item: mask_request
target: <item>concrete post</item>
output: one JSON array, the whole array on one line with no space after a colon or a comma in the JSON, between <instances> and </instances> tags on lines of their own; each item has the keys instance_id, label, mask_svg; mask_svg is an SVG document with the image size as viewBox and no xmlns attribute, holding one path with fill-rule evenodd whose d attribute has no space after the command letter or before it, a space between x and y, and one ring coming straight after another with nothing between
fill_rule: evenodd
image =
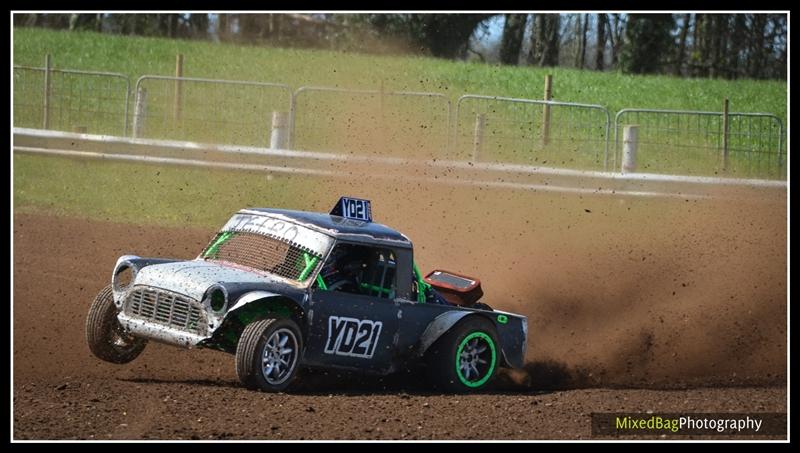
<instances>
[{"instance_id":1,"label":"concrete post","mask_svg":"<svg viewBox=\"0 0 800 453\"><path fill-rule=\"evenodd\" d=\"M623 148L622 165L621 169L622 173L630 173L636 171L636 157L638 145L638 125L629 125L624 127L623 142Z\"/></svg>"},{"instance_id":2,"label":"concrete post","mask_svg":"<svg viewBox=\"0 0 800 453\"><path fill-rule=\"evenodd\" d=\"M51 86L51 78L52 60L50 54L46 54L45 59L44 85L43 100L43 129L49 129L49 114L50 108Z\"/></svg>"},{"instance_id":3,"label":"concrete post","mask_svg":"<svg viewBox=\"0 0 800 453\"><path fill-rule=\"evenodd\" d=\"M139 87L135 100L133 124L133 138L140 138L143 134L146 113L146 104L147 92L143 87Z\"/></svg>"},{"instance_id":4,"label":"concrete post","mask_svg":"<svg viewBox=\"0 0 800 453\"><path fill-rule=\"evenodd\" d=\"M486 115L482 113L477 115L476 116L474 135L473 149L472 158L472 162L477 162L481 151L484 140L484 134L486 119Z\"/></svg>"},{"instance_id":5,"label":"concrete post","mask_svg":"<svg viewBox=\"0 0 800 453\"><path fill-rule=\"evenodd\" d=\"M175 82L174 107L174 114L173 116L176 123L180 120L182 112L182 81L178 78ZM175 77L180 78L183 77L183 72L184 58L183 54L177 54L176 59L176 68Z\"/></svg>"},{"instance_id":6,"label":"concrete post","mask_svg":"<svg viewBox=\"0 0 800 453\"><path fill-rule=\"evenodd\" d=\"M550 117L551 117L550 110L550 105L544 103L543 107L542 132L542 145L543 147L548 145L549 141ZM552 75L549 74L545 76L544 100L549 102L552 98Z\"/></svg>"},{"instance_id":7,"label":"concrete post","mask_svg":"<svg viewBox=\"0 0 800 453\"><path fill-rule=\"evenodd\" d=\"M274 111L272 115L272 126L270 138L270 149L286 149L288 145L289 127L289 115L285 112Z\"/></svg>"}]
</instances>

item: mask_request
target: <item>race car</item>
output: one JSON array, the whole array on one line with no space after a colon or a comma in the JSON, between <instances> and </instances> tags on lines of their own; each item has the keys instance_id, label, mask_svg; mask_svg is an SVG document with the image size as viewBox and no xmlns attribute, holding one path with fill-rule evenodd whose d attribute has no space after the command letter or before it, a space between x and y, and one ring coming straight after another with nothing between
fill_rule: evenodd
<instances>
[{"instance_id":1,"label":"race car","mask_svg":"<svg viewBox=\"0 0 800 453\"><path fill-rule=\"evenodd\" d=\"M123 255L116 261L110 284L99 293L90 307L86 323L86 337L90 350L98 359L117 364L129 363L139 355L150 340L188 348L211 348L235 355L236 373L244 387L271 392L290 391L299 369L339 369L386 375L414 365L425 370L433 387L449 392L478 391L490 384L499 367L522 367L526 350L527 320L524 316L496 310L478 301L483 295L479 280L439 269L423 276L414 263L412 242L400 232L372 221L372 209L370 201L342 196L330 214L276 209L253 208L237 211L196 258L188 261Z\"/></svg>"}]
</instances>

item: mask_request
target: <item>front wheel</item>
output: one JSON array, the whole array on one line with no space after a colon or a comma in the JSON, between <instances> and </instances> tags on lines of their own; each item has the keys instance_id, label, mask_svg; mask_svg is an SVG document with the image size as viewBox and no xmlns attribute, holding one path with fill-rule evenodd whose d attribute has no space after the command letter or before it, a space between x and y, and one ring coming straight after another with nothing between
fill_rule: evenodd
<instances>
[{"instance_id":1,"label":"front wheel","mask_svg":"<svg viewBox=\"0 0 800 453\"><path fill-rule=\"evenodd\" d=\"M285 318L271 318L253 322L244 329L238 344L236 354L236 365L237 375L241 383L246 387L252 389L258 389L268 392L280 392L286 390L293 382L298 369L299 360L303 346L301 333L297 325L293 320Z\"/></svg>"},{"instance_id":2,"label":"front wheel","mask_svg":"<svg viewBox=\"0 0 800 453\"><path fill-rule=\"evenodd\" d=\"M431 347L426 355L427 367L430 379L434 385L446 391L459 393L477 391L486 387L492 380L497 369L500 350L494 325L489 321L480 317L472 316L460 322L444 335Z\"/></svg>"},{"instance_id":3,"label":"front wheel","mask_svg":"<svg viewBox=\"0 0 800 453\"><path fill-rule=\"evenodd\" d=\"M135 337L124 331L117 318L117 312L114 305L112 289L110 285L102 290L96 297L89 310L85 328L86 338L90 351L97 357L110 363L121 364L129 363L139 356L147 344L147 340Z\"/></svg>"}]
</instances>

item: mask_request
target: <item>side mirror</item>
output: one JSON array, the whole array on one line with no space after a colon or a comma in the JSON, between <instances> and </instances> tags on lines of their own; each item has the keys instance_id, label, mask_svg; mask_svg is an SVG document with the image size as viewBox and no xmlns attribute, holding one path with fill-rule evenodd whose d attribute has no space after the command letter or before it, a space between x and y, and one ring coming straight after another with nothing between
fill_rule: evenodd
<instances>
[{"instance_id":1,"label":"side mirror","mask_svg":"<svg viewBox=\"0 0 800 453\"><path fill-rule=\"evenodd\" d=\"M424 277L424 281L429 284L441 294L444 299L453 304L468 307L473 305L484 295L481 287L481 283L479 279L470 277L452 272L441 270L435 270Z\"/></svg>"}]
</instances>

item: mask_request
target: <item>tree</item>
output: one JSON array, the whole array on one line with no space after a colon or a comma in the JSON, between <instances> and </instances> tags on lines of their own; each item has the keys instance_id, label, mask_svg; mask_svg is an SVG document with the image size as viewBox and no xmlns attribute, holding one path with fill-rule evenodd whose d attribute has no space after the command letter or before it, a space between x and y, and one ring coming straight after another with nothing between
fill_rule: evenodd
<instances>
[{"instance_id":1,"label":"tree","mask_svg":"<svg viewBox=\"0 0 800 453\"><path fill-rule=\"evenodd\" d=\"M612 19L609 23L609 32L610 30L609 38L611 42L611 66L615 68L617 67L621 48L623 43L623 39L626 22L622 19L620 14L611 14Z\"/></svg>"},{"instance_id":2,"label":"tree","mask_svg":"<svg viewBox=\"0 0 800 453\"><path fill-rule=\"evenodd\" d=\"M195 39L207 39L208 35L209 21L208 14L190 14L188 19L188 23L190 31L190 36Z\"/></svg>"},{"instance_id":3,"label":"tree","mask_svg":"<svg viewBox=\"0 0 800 453\"><path fill-rule=\"evenodd\" d=\"M623 71L629 73L657 73L663 70L663 56L669 54L673 45L671 33L674 23L672 16L667 14L630 14L625 34L625 40L620 59L620 65Z\"/></svg>"},{"instance_id":4,"label":"tree","mask_svg":"<svg viewBox=\"0 0 800 453\"><path fill-rule=\"evenodd\" d=\"M678 50L674 72L675 75L681 75L683 72L683 67L686 56L686 49L688 33L690 27L690 23L692 15L690 14L684 14L680 31Z\"/></svg>"},{"instance_id":5,"label":"tree","mask_svg":"<svg viewBox=\"0 0 800 453\"><path fill-rule=\"evenodd\" d=\"M787 15L783 14L770 14L773 31L770 39L773 46L770 54L771 68L769 77L776 78L786 79L787 75L788 32L787 19ZM777 50L773 49L777 46Z\"/></svg>"},{"instance_id":6,"label":"tree","mask_svg":"<svg viewBox=\"0 0 800 453\"><path fill-rule=\"evenodd\" d=\"M418 41L431 51L433 56L445 58L463 58L466 54L467 46L470 38L478 24L491 16L484 14L423 14L421 18L423 33L417 37Z\"/></svg>"},{"instance_id":7,"label":"tree","mask_svg":"<svg viewBox=\"0 0 800 453\"><path fill-rule=\"evenodd\" d=\"M23 13L19 14L13 14L13 23L14 27L20 27L22 26L27 27L35 27L40 25L41 19L40 14L28 14Z\"/></svg>"},{"instance_id":8,"label":"tree","mask_svg":"<svg viewBox=\"0 0 800 453\"><path fill-rule=\"evenodd\" d=\"M559 38L560 16L557 14L538 14L534 16L535 23L533 32L531 35L531 47L528 58L528 63L542 66L557 66L559 53Z\"/></svg>"},{"instance_id":9,"label":"tree","mask_svg":"<svg viewBox=\"0 0 800 453\"><path fill-rule=\"evenodd\" d=\"M41 25L47 28L58 29L69 29L70 17L72 16L69 14L41 14Z\"/></svg>"},{"instance_id":10,"label":"tree","mask_svg":"<svg viewBox=\"0 0 800 453\"><path fill-rule=\"evenodd\" d=\"M444 58L462 58L466 56L469 40L478 25L492 15L486 14L368 14L361 16L357 22L367 25L375 31L379 37L391 37L411 44L414 50Z\"/></svg>"},{"instance_id":11,"label":"tree","mask_svg":"<svg viewBox=\"0 0 800 453\"><path fill-rule=\"evenodd\" d=\"M750 62L748 75L753 78L761 78L764 67L764 52L767 21L766 15L762 14L752 14L751 31Z\"/></svg>"},{"instance_id":12,"label":"tree","mask_svg":"<svg viewBox=\"0 0 800 453\"><path fill-rule=\"evenodd\" d=\"M69 31L80 30L87 30L102 31L102 14L71 14L69 21Z\"/></svg>"},{"instance_id":13,"label":"tree","mask_svg":"<svg viewBox=\"0 0 800 453\"><path fill-rule=\"evenodd\" d=\"M527 20L527 15L523 14L506 14L501 43L500 54L500 62L503 64L517 64L519 59L519 55L524 35L525 27Z\"/></svg>"},{"instance_id":14,"label":"tree","mask_svg":"<svg viewBox=\"0 0 800 453\"><path fill-rule=\"evenodd\" d=\"M746 29L745 14L736 14L734 17L732 26L731 47L726 64L728 68L728 78L738 78L741 74L741 67L740 67L746 36Z\"/></svg>"},{"instance_id":15,"label":"tree","mask_svg":"<svg viewBox=\"0 0 800 453\"><path fill-rule=\"evenodd\" d=\"M597 14L597 42L595 52L595 68L602 71L604 68L605 58L606 36L605 31L607 19L606 14Z\"/></svg>"},{"instance_id":16,"label":"tree","mask_svg":"<svg viewBox=\"0 0 800 453\"><path fill-rule=\"evenodd\" d=\"M237 15L239 28L239 36L242 41L252 43L263 40L266 27L267 29L268 19L266 14L243 13Z\"/></svg>"},{"instance_id":17,"label":"tree","mask_svg":"<svg viewBox=\"0 0 800 453\"><path fill-rule=\"evenodd\" d=\"M726 37L729 36L727 30L728 15L715 14L710 16L711 22L707 30L710 34L708 41L710 44L710 66L709 77L717 77L724 72L724 55L726 50L727 42Z\"/></svg>"},{"instance_id":18,"label":"tree","mask_svg":"<svg viewBox=\"0 0 800 453\"><path fill-rule=\"evenodd\" d=\"M280 14L268 14L267 35L280 42L282 38L283 20L282 20L284 16Z\"/></svg>"},{"instance_id":19,"label":"tree","mask_svg":"<svg viewBox=\"0 0 800 453\"><path fill-rule=\"evenodd\" d=\"M165 26L166 30L165 31L166 35L170 38L174 38L178 36L179 28L179 22L180 16L177 14L167 14L165 18Z\"/></svg>"},{"instance_id":20,"label":"tree","mask_svg":"<svg viewBox=\"0 0 800 453\"><path fill-rule=\"evenodd\" d=\"M220 40L226 42L230 40L231 36L231 28L230 21L231 15L227 14L218 14L218 35Z\"/></svg>"},{"instance_id":21,"label":"tree","mask_svg":"<svg viewBox=\"0 0 800 453\"><path fill-rule=\"evenodd\" d=\"M542 54L541 66L557 66L559 61L560 39L560 15L557 14L549 15L547 23L544 44L544 50Z\"/></svg>"},{"instance_id":22,"label":"tree","mask_svg":"<svg viewBox=\"0 0 800 453\"><path fill-rule=\"evenodd\" d=\"M694 17L693 36L692 41L692 51L689 58L690 74L695 77L697 77L705 75L705 68L703 64L705 51L704 48L704 40L702 31L704 27L705 18L706 14L695 14Z\"/></svg>"},{"instance_id":23,"label":"tree","mask_svg":"<svg viewBox=\"0 0 800 453\"><path fill-rule=\"evenodd\" d=\"M584 14L582 19L580 15L576 15L576 22L577 32L575 37L579 39L575 65L578 69L582 69L585 66L588 22L589 14Z\"/></svg>"}]
</instances>

